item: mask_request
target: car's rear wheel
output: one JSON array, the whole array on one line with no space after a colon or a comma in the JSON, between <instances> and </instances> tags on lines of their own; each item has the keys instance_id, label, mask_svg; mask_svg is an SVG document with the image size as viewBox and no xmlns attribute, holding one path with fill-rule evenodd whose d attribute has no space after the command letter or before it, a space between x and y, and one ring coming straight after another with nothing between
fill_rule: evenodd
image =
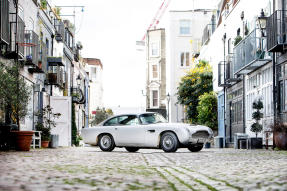
<instances>
[{"instance_id":1,"label":"car's rear wheel","mask_svg":"<svg viewBox=\"0 0 287 191\"><path fill-rule=\"evenodd\" d=\"M168 132L164 133L161 137L160 141L161 147L165 152L175 152L177 150L178 146L178 140L175 134L171 132Z\"/></svg>"},{"instance_id":2,"label":"car's rear wheel","mask_svg":"<svg viewBox=\"0 0 287 191\"><path fill-rule=\"evenodd\" d=\"M203 144L194 144L196 145L191 145L187 148L192 152L200 152L198 151L202 150L203 146Z\"/></svg>"},{"instance_id":3,"label":"car's rear wheel","mask_svg":"<svg viewBox=\"0 0 287 191\"><path fill-rule=\"evenodd\" d=\"M115 144L112 136L108 134L104 134L100 136L99 141L99 146L102 151L110 152L111 151L115 148Z\"/></svg>"},{"instance_id":4,"label":"car's rear wheel","mask_svg":"<svg viewBox=\"0 0 287 191\"><path fill-rule=\"evenodd\" d=\"M125 149L129 152L137 152L139 149L140 148L134 147L125 147Z\"/></svg>"}]
</instances>

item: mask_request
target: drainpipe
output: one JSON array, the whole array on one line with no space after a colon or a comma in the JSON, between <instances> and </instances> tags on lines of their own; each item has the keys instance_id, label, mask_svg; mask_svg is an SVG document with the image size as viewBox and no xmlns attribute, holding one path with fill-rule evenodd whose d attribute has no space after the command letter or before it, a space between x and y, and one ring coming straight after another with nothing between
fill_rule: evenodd
<instances>
[{"instance_id":1,"label":"drainpipe","mask_svg":"<svg viewBox=\"0 0 287 191\"><path fill-rule=\"evenodd\" d=\"M223 88L224 95L223 93L224 99L224 103L223 101L224 109L224 113L223 111L224 115L224 141L226 146L226 127L227 129L226 124L226 98L227 100L226 92L226 88L224 84ZM225 44L226 38L226 34L225 32L223 37L224 47L224 82L225 84L225 74L226 76L225 72L226 74L225 67L225 53L226 55L225 50Z\"/></svg>"},{"instance_id":2,"label":"drainpipe","mask_svg":"<svg viewBox=\"0 0 287 191\"><path fill-rule=\"evenodd\" d=\"M54 36L55 37L53 33L51 36L52 41L51 39L51 56L53 56L54 40Z\"/></svg>"}]
</instances>

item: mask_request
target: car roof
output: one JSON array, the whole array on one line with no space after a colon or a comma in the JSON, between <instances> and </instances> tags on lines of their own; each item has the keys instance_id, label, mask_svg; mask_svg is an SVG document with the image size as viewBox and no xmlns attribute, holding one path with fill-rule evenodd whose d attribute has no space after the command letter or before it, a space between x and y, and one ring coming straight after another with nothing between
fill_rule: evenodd
<instances>
[{"instance_id":1,"label":"car roof","mask_svg":"<svg viewBox=\"0 0 287 191\"><path fill-rule=\"evenodd\" d=\"M107 121L113 118L127 115L135 115L139 116L145 114L154 114L157 112L141 112L137 113L128 113L122 114L114 115L99 123L98 126L101 126L102 125Z\"/></svg>"}]
</instances>

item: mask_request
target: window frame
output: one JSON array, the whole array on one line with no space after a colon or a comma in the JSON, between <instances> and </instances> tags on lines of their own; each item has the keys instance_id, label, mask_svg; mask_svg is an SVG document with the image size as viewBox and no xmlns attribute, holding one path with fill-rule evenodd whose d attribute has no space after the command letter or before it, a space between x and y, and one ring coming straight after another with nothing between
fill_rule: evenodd
<instances>
[{"instance_id":1,"label":"window frame","mask_svg":"<svg viewBox=\"0 0 287 191\"><path fill-rule=\"evenodd\" d=\"M182 36L190 36L191 34L191 20L187 19L181 19L183 20L179 20L179 35Z\"/></svg>"}]
</instances>

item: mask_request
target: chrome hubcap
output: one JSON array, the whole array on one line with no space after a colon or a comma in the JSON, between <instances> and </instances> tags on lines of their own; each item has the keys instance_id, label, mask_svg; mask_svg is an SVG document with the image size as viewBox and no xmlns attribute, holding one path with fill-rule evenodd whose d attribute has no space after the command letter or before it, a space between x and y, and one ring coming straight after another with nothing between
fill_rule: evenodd
<instances>
[{"instance_id":1,"label":"chrome hubcap","mask_svg":"<svg viewBox=\"0 0 287 191\"><path fill-rule=\"evenodd\" d=\"M101 143L102 147L106 149L110 147L111 143L111 139L108 135L104 135L101 139Z\"/></svg>"},{"instance_id":2,"label":"chrome hubcap","mask_svg":"<svg viewBox=\"0 0 287 191\"><path fill-rule=\"evenodd\" d=\"M169 149L173 147L174 143L174 141L172 137L170 136L165 136L163 140L163 145L164 147Z\"/></svg>"}]
</instances>

